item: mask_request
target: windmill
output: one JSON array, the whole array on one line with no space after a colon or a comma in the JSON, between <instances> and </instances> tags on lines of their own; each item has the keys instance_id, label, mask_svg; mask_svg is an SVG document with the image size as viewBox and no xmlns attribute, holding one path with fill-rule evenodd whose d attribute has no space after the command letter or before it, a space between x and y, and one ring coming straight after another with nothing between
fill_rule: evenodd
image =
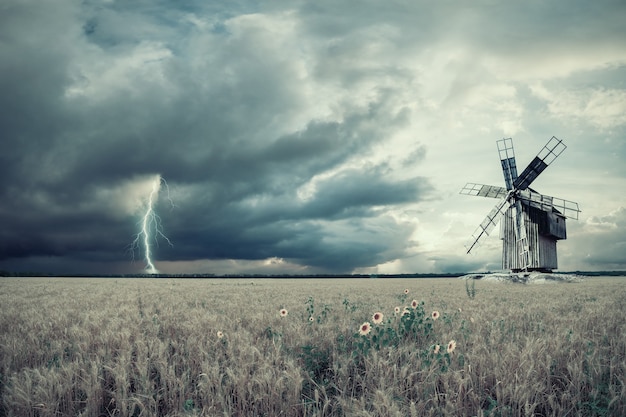
<instances>
[{"instance_id":1,"label":"windmill","mask_svg":"<svg viewBox=\"0 0 626 417\"><path fill-rule=\"evenodd\" d=\"M501 237L503 241L502 268L513 272L528 271L550 272L558 267L556 245L558 240L566 239L565 218L578 219L579 210L578 203L541 194L528 187L565 149L566 145L559 139L553 136L518 177L512 139L508 138L496 141L503 171L506 188L472 183L467 183L459 194L495 198L500 200L475 231L466 247L468 255L485 236L489 235L497 223L501 222Z\"/></svg>"}]
</instances>

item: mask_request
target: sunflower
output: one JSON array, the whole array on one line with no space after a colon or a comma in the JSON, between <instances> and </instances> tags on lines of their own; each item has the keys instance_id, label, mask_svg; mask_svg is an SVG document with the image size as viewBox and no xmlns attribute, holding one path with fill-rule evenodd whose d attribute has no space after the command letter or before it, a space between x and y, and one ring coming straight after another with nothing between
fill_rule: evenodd
<instances>
[{"instance_id":1,"label":"sunflower","mask_svg":"<svg viewBox=\"0 0 626 417\"><path fill-rule=\"evenodd\" d=\"M413 301L412 299L411 306L413 309L417 308L418 304L418 301L414 299Z\"/></svg>"},{"instance_id":2,"label":"sunflower","mask_svg":"<svg viewBox=\"0 0 626 417\"><path fill-rule=\"evenodd\" d=\"M456 342L455 340L451 340L448 344L447 347L447 352L450 353L454 352L454 351L456 347Z\"/></svg>"},{"instance_id":3,"label":"sunflower","mask_svg":"<svg viewBox=\"0 0 626 417\"><path fill-rule=\"evenodd\" d=\"M359 334L363 336L367 335L369 334L371 330L371 326L369 322L365 322L360 326L359 330Z\"/></svg>"},{"instance_id":4,"label":"sunflower","mask_svg":"<svg viewBox=\"0 0 626 417\"><path fill-rule=\"evenodd\" d=\"M283 308L283 309L279 310L281 311L279 312L281 317L286 317L288 315L288 311L287 310Z\"/></svg>"},{"instance_id":5,"label":"sunflower","mask_svg":"<svg viewBox=\"0 0 626 417\"><path fill-rule=\"evenodd\" d=\"M432 312L431 317L433 320L437 320L440 316L440 313L436 310Z\"/></svg>"},{"instance_id":6,"label":"sunflower","mask_svg":"<svg viewBox=\"0 0 626 417\"><path fill-rule=\"evenodd\" d=\"M312 316L310 316L309 319L310 322L314 322L314 317Z\"/></svg>"},{"instance_id":7,"label":"sunflower","mask_svg":"<svg viewBox=\"0 0 626 417\"><path fill-rule=\"evenodd\" d=\"M222 339L224 336L223 332L221 331L217 331L216 335L218 339Z\"/></svg>"},{"instance_id":8,"label":"sunflower","mask_svg":"<svg viewBox=\"0 0 626 417\"><path fill-rule=\"evenodd\" d=\"M405 290L404 288L404 293L405 295L409 294L409 290L407 287Z\"/></svg>"},{"instance_id":9,"label":"sunflower","mask_svg":"<svg viewBox=\"0 0 626 417\"><path fill-rule=\"evenodd\" d=\"M396 306L394 309L394 313L395 315L399 314L401 310L399 306Z\"/></svg>"},{"instance_id":10,"label":"sunflower","mask_svg":"<svg viewBox=\"0 0 626 417\"><path fill-rule=\"evenodd\" d=\"M379 312L376 312L372 317L373 323L376 324L380 324L383 320L383 313Z\"/></svg>"}]
</instances>

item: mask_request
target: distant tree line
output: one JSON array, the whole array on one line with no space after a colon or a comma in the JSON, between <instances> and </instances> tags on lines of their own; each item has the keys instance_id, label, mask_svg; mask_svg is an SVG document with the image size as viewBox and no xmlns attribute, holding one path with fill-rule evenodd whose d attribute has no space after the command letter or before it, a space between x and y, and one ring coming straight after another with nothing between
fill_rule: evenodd
<instances>
[{"instance_id":1,"label":"distant tree line","mask_svg":"<svg viewBox=\"0 0 626 417\"><path fill-rule=\"evenodd\" d=\"M63 274L32 272L13 272L0 270L0 277L70 277L119 278L210 278L236 279L267 278L278 279L309 278L322 279L341 278L345 279L356 278L377 278L381 279L390 278L454 278L469 274L466 272L442 273L417 273L395 274L306 274L302 275L292 274L228 274L218 275L210 273L186 274L147 274L143 273L125 274ZM626 270L619 271L584 271L558 272L559 273L593 277L594 276L626 276ZM492 273L489 271L482 274L487 274Z\"/></svg>"},{"instance_id":2,"label":"distant tree line","mask_svg":"<svg viewBox=\"0 0 626 417\"><path fill-rule=\"evenodd\" d=\"M292 274L228 274L218 275L210 273L204 273L168 274L164 273L154 274L139 273L127 274L63 274L32 272L20 272L0 271L0 276L9 277L76 277L115 278L222 278L227 279L248 278L271 278L275 279L300 278L400 278L422 278L445 277L457 277L467 274L463 272L449 273L418 273L396 274Z\"/></svg>"}]
</instances>

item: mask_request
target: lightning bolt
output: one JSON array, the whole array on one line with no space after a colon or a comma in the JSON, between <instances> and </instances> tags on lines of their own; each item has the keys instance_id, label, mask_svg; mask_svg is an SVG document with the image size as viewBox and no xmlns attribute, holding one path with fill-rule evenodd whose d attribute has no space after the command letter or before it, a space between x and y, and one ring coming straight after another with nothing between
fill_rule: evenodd
<instances>
[{"instance_id":1,"label":"lightning bolt","mask_svg":"<svg viewBox=\"0 0 626 417\"><path fill-rule=\"evenodd\" d=\"M158 245L158 238L159 236L166 240L169 245L173 247L172 243L162 230L161 219L154 210L154 205L158 199L158 195L162 184L165 185L167 192L167 197L173 207L175 206L169 195L169 187L165 179L158 174L152 184L152 189L146 202L145 207L145 211L139 223L141 227L130 246L131 253L134 255L134 251L142 246L144 250L144 257L146 264L145 271L150 274L157 274L159 273L154 264L152 257L152 251L151 246L152 240Z\"/></svg>"}]
</instances>

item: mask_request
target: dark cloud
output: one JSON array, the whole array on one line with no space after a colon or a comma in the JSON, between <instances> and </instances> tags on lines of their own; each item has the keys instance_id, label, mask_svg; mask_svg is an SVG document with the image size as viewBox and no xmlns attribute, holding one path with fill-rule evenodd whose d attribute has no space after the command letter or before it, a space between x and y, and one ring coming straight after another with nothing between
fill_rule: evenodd
<instances>
[{"instance_id":1,"label":"dark cloud","mask_svg":"<svg viewBox=\"0 0 626 417\"><path fill-rule=\"evenodd\" d=\"M263 21L224 21L224 30L201 30L184 19L192 10L168 8L164 15L158 5L71 8L63 4L50 20L45 9L29 4L10 6L4 33L3 68L2 124L9 151L2 154L2 199L6 202L0 211L3 226L0 258L7 265L19 258L42 267L42 260L50 256L50 268L72 271L71 262L93 261L96 267L129 258L128 246L138 228L138 211L123 210L123 184L160 173L168 182L176 203L174 208L162 197L156 206L173 247L162 240L153 250L160 261L208 259L260 259L278 257L329 272L348 272L359 266L371 266L401 255L412 226L395 221L384 208L417 202L433 190L426 178L391 179L392 169L383 162L349 167L403 125L406 115L390 107L394 91L388 88L355 105L342 104L339 117L302 119L298 114L312 105L300 90L299 62L272 49L282 38L273 36ZM299 189L311 187L310 195L301 198ZM127 198L138 198L129 184Z\"/></svg>"}]
</instances>

